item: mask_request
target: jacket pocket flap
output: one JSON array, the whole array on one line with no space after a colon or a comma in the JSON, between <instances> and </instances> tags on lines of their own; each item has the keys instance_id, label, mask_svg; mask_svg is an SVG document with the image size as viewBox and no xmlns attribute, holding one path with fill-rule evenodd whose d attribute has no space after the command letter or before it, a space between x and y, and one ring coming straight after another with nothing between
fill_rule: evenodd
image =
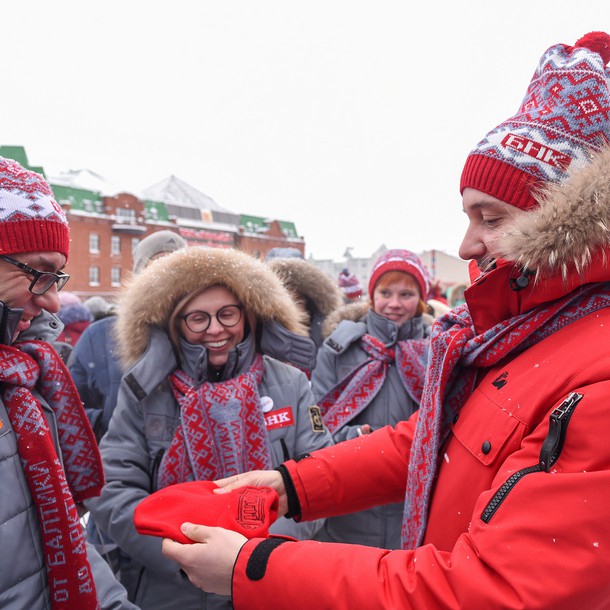
<instances>
[{"instance_id":1,"label":"jacket pocket flap","mask_svg":"<svg viewBox=\"0 0 610 610\"><path fill-rule=\"evenodd\" d=\"M510 413L477 391L477 399L471 402L475 409L464 408L457 421L452 428L453 433L457 440L474 456L484 465L492 464L501 454L505 455L517 448L523 433L523 423ZM481 413L485 413L485 417L481 417Z\"/></svg>"}]
</instances>

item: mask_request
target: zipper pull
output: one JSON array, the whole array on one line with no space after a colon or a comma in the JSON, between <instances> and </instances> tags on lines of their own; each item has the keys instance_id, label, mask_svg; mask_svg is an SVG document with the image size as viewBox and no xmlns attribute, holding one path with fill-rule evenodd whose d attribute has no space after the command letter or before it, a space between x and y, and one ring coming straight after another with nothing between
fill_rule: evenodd
<instances>
[{"instance_id":1,"label":"zipper pull","mask_svg":"<svg viewBox=\"0 0 610 610\"><path fill-rule=\"evenodd\" d=\"M569 421L576 406L582 399L583 395L573 391L550 415L549 431L541 449L539 464L541 470L548 472L559 457L561 453Z\"/></svg>"}]
</instances>

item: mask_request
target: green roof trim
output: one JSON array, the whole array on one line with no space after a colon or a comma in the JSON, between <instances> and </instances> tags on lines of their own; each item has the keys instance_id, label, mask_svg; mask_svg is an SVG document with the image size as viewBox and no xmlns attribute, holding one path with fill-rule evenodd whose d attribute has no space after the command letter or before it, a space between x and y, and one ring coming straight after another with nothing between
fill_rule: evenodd
<instances>
[{"instance_id":1,"label":"green roof trim","mask_svg":"<svg viewBox=\"0 0 610 610\"><path fill-rule=\"evenodd\" d=\"M149 200L144 200L145 214L147 220L154 220L169 221L169 213L165 203L157 201Z\"/></svg>"},{"instance_id":2,"label":"green roof trim","mask_svg":"<svg viewBox=\"0 0 610 610\"><path fill-rule=\"evenodd\" d=\"M283 233L288 237L293 238L299 238L295 224L293 222L283 221L278 221L278 222Z\"/></svg>"},{"instance_id":3,"label":"green roof trim","mask_svg":"<svg viewBox=\"0 0 610 610\"><path fill-rule=\"evenodd\" d=\"M51 187L58 203L70 204L72 210L76 210L100 213L104 213L104 207L100 193L93 191L60 185L51 184Z\"/></svg>"},{"instance_id":4,"label":"green roof trim","mask_svg":"<svg viewBox=\"0 0 610 610\"><path fill-rule=\"evenodd\" d=\"M0 156L16 161L25 168L40 174L46 178L46 175L42 166L30 166L24 146L0 146Z\"/></svg>"},{"instance_id":5,"label":"green roof trim","mask_svg":"<svg viewBox=\"0 0 610 610\"><path fill-rule=\"evenodd\" d=\"M259 231L268 227L267 218L241 214L240 217L240 227L248 231Z\"/></svg>"}]
</instances>

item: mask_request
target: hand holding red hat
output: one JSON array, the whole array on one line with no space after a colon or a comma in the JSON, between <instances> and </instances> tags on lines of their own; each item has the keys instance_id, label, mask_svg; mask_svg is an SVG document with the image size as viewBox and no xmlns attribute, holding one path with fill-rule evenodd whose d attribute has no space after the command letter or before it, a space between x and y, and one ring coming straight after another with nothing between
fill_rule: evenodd
<instances>
[{"instance_id":1,"label":"hand holding red hat","mask_svg":"<svg viewBox=\"0 0 610 610\"><path fill-rule=\"evenodd\" d=\"M240 550L247 538L240 534L223 528L185 523L182 527L182 532L189 537L189 542L200 544L181 544L168 538L163 539L162 552L166 557L178 563L194 585L206 591L229 596L231 592L231 571Z\"/></svg>"},{"instance_id":2,"label":"hand holding red hat","mask_svg":"<svg viewBox=\"0 0 610 610\"><path fill-rule=\"evenodd\" d=\"M170 538L184 544L192 543L191 539L186 537L181 529L183 523L192 522L229 529L239 533L248 538L267 537L269 527L278 517L278 496L276 491L268 487L241 487L226 494L214 494L212 490L216 488L216 484L210 481L191 481L170 486L162 489L145 498L136 508L134 514L134 524L140 534Z\"/></svg>"},{"instance_id":3,"label":"hand holding red hat","mask_svg":"<svg viewBox=\"0 0 610 610\"><path fill-rule=\"evenodd\" d=\"M281 474L276 470L256 470L213 481L218 487L212 490L214 494L223 494L228 493L245 486L256 487L268 487L275 490L278 495L278 506L277 510L278 516L284 516L288 511L288 505L286 491Z\"/></svg>"}]
</instances>

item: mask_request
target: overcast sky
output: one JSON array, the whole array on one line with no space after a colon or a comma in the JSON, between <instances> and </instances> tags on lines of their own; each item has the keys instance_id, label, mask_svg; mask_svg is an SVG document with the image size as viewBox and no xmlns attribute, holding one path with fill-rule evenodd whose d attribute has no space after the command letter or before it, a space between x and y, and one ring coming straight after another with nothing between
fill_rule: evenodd
<instances>
[{"instance_id":1,"label":"overcast sky","mask_svg":"<svg viewBox=\"0 0 610 610\"><path fill-rule=\"evenodd\" d=\"M48 176L72 169L90 168L124 189L136 192L172 175L185 180L231 211L293 221L306 242L306 255L341 260L347 246L357 255L368 256L382 244L419 251L437 249L456 254L466 224L457 187L465 156L484 134L516 111L540 56L551 44L572 43L590 30L610 30L610 2L593 0L442 1L418 3L404 1L310 0L306 2L255 0L96 1L32 0L2 4L2 33L0 145L25 145L31 164L44 166Z\"/></svg>"}]
</instances>

